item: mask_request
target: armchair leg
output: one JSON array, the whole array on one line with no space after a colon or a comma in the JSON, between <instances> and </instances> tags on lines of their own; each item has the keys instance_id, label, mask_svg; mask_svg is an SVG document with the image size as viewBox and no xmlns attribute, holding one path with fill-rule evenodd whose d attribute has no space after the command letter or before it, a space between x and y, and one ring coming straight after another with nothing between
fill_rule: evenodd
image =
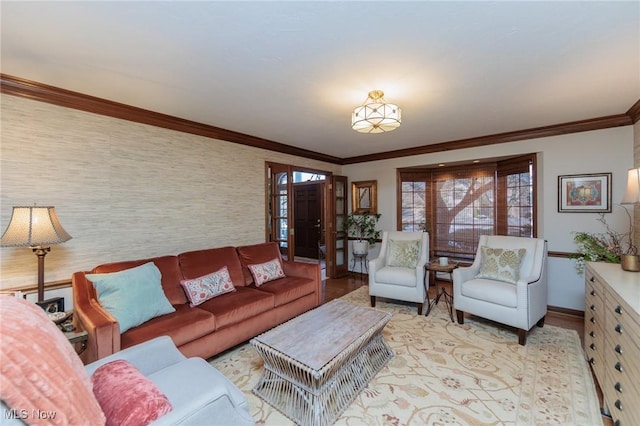
<instances>
[{"instance_id":1,"label":"armchair leg","mask_svg":"<svg viewBox=\"0 0 640 426\"><path fill-rule=\"evenodd\" d=\"M456 310L457 322L460 324L464 324L464 312L460 310Z\"/></svg>"},{"instance_id":2,"label":"armchair leg","mask_svg":"<svg viewBox=\"0 0 640 426\"><path fill-rule=\"evenodd\" d=\"M520 345L525 346L526 342L527 330L519 329L518 331L519 343Z\"/></svg>"},{"instance_id":3,"label":"armchair leg","mask_svg":"<svg viewBox=\"0 0 640 426\"><path fill-rule=\"evenodd\" d=\"M370 296L370 299L371 307L375 307L376 303L376 297L374 296Z\"/></svg>"},{"instance_id":4,"label":"armchair leg","mask_svg":"<svg viewBox=\"0 0 640 426\"><path fill-rule=\"evenodd\" d=\"M423 303L419 303L417 304L418 310L418 316L421 316L422 315L423 307Z\"/></svg>"},{"instance_id":5,"label":"armchair leg","mask_svg":"<svg viewBox=\"0 0 640 426\"><path fill-rule=\"evenodd\" d=\"M544 326L545 320L545 316L543 316L536 324L537 326L542 328Z\"/></svg>"}]
</instances>

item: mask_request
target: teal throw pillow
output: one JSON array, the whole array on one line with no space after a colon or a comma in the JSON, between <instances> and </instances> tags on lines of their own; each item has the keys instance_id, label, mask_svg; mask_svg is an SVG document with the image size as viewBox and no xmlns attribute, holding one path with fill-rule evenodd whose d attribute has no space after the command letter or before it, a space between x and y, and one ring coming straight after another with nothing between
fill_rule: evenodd
<instances>
[{"instance_id":1,"label":"teal throw pillow","mask_svg":"<svg viewBox=\"0 0 640 426\"><path fill-rule=\"evenodd\" d=\"M389 251L388 258L388 266L414 268L417 266L419 256L420 240L389 240L388 251Z\"/></svg>"},{"instance_id":2,"label":"teal throw pillow","mask_svg":"<svg viewBox=\"0 0 640 426\"><path fill-rule=\"evenodd\" d=\"M139 325L157 316L175 312L175 308L171 305L163 291L161 283L161 273L153 262L149 262L140 266L112 273L98 274L86 274L87 279L92 282L97 292L100 305L118 321L121 333Z\"/></svg>"}]
</instances>

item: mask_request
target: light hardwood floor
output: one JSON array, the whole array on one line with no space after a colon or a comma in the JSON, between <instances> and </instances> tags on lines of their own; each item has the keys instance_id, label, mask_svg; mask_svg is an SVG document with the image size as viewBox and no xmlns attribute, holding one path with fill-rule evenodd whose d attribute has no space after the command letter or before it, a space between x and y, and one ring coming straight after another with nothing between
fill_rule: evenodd
<instances>
[{"instance_id":1,"label":"light hardwood floor","mask_svg":"<svg viewBox=\"0 0 640 426\"><path fill-rule=\"evenodd\" d=\"M323 303L338 298L367 284L368 277L357 273L346 277L335 279L326 279L323 283ZM545 324L576 330L580 337L583 343L584 321L582 317L549 311L545 319ZM437 280L437 285L429 285L429 296L432 300L436 295L438 290L443 287L451 294L451 283L448 281ZM605 426L613 426L613 422L609 417L603 416L603 421ZM602 407L602 393L596 383L596 389Z\"/></svg>"}]
</instances>

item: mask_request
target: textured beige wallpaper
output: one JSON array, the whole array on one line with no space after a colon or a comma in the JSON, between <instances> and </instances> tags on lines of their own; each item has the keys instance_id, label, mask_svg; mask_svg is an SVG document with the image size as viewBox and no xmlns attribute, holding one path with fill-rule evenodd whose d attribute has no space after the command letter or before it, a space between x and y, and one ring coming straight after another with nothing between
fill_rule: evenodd
<instances>
[{"instance_id":1,"label":"textured beige wallpaper","mask_svg":"<svg viewBox=\"0 0 640 426\"><path fill-rule=\"evenodd\" d=\"M264 162L273 161L340 173L341 166L130 122L2 94L0 164L0 233L7 227L13 205L54 205L61 223L74 239L63 244L54 245L46 258L45 282L69 279L72 272L87 269L104 262L148 257L204 248L264 242ZM27 248L4 248L0 249L0 289L34 284L37 280L37 257Z\"/></svg>"}]
</instances>

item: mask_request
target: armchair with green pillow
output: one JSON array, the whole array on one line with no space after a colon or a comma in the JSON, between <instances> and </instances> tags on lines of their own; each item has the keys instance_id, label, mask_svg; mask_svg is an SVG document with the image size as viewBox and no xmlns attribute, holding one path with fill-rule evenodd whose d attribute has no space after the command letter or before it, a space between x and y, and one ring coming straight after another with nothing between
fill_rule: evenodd
<instances>
[{"instance_id":1,"label":"armchair with green pillow","mask_svg":"<svg viewBox=\"0 0 640 426\"><path fill-rule=\"evenodd\" d=\"M428 282L428 276L425 276L424 265L428 262L429 252L429 235L425 232L414 232L384 231L379 256L369 261L369 292L371 300L371 306L375 307L376 297L384 297L384 298L416 303L418 314L422 315L422 309L427 296Z\"/></svg>"},{"instance_id":2,"label":"armchair with green pillow","mask_svg":"<svg viewBox=\"0 0 640 426\"><path fill-rule=\"evenodd\" d=\"M458 268L453 271L453 281L454 301L458 322L464 324L464 312L517 328L519 336L519 345L525 345L527 333L534 325L543 326L547 308L547 277L546 270L547 248L545 239L504 236L492 236L482 235L479 240L476 256L472 265Z\"/></svg>"}]
</instances>

